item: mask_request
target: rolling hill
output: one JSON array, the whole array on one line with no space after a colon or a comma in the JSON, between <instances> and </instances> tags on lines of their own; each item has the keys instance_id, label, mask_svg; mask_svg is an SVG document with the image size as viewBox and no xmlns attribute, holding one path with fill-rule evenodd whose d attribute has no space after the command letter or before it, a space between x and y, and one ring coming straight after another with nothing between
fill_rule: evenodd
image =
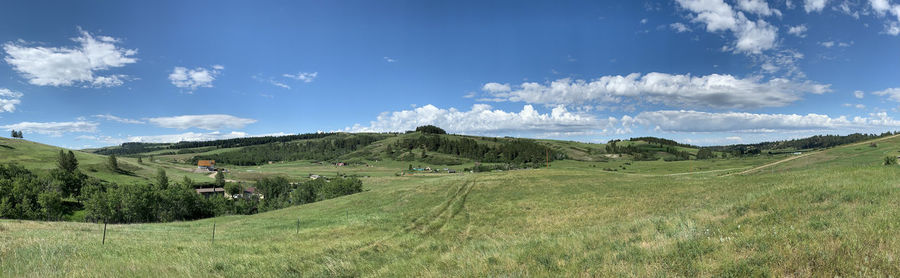
<instances>
[{"instance_id":1,"label":"rolling hill","mask_svg":"<svg viewBox=\"0 0 900 278\"><path fill-rule=\"evenodd\" d=\"M103 224L1 220L0 230L0 272L5 276L180 276L223 277L248 275L269 276L684 276L896 276L900 270L895 261L900 254L900 239L897 235L900 167L882 165L883 157L900 155L900 136L882 137L874 145L867 142L837 147L798 156L784 155L698 161L557 161L550 168L455 175L374 176L365 180L366 192L250 216L228 216L196 221L153 224L109 225L103 245Z\"/></svg>"}]
</instances>

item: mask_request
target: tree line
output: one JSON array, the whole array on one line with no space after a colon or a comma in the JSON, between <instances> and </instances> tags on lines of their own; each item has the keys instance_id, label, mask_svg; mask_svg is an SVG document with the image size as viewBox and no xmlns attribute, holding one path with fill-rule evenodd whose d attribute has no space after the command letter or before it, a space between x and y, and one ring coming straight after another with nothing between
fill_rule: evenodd
<instances>
[{"instance_id":1,"label":"tree line","mask_svg":"<svg viewBox=\"0 0 900 278\"><path fill-rule=\"evenodd\" d=\"M387 145L385 149L386 155L393 157L405 152L412 152L417 149L422 150L420 158L427 156L426 151L436 152L469 159L481 162L496 163L531 164L538 167L548 160L566 159L566 154L555 151L548 147L530 140L522 139L506 140L497 144L484 144L469 138L450 138L432 134L423 134L417 137L400 140L395 143Z\"/></svg>"},{"instance_id":2,"label":"tree line","mask_svg":"<svg viewBox=\"0 0 900 278\"><path fill-rule=\"evenodd\" d=\"M245 166L266 164L270 161L320 160L330 160L357 150L385 138L385 135L377 134L343 134L316 140L306 140L298 142L281 142L245 147L238 150L230 151L214 154L199 155L192 158L192 163L202 160L215 160L220 163Z\"/></svg>"},{"instance_id":3,"label":"tree line","mask_svg":"<svg viewBox=\"0 0 900 278\"><path fill-rule=\"evenodd\" d=\"M759 154L767 150L780 150L784 149L791 150L816 149L827 148L869 140L900 133L896 132L887 132L879 134L869 134L855 133L847 135L818 135L805 138L779 141L765 142L753 144L739 144L733 145L708 147L713 150L723 152L727 152L735 156Z\"/></svg>"}]
</instances>

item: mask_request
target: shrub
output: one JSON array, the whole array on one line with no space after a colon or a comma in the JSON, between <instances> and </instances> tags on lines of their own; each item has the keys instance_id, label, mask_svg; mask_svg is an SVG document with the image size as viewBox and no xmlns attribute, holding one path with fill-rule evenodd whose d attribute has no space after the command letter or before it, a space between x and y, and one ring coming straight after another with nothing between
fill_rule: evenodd
<instances>
[{"instance_id":1,"label":"shrub","mask_svg":"<svg viewBox=\"0 0 900 278\"><path fill-rule=\"evenodd\" d=\"M884 159L884 165L896 165L897 163L897 158L893 156L886 156Z\"/></svg>"}]
</instances>

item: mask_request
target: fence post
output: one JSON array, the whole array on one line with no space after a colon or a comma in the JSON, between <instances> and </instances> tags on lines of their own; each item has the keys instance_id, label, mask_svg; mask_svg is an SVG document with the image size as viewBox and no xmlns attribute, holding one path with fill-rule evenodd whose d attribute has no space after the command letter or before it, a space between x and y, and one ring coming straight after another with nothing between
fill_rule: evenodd
<instances>
[{"instance_id":1,"label":"fence post","mask_svg":"<svg viewBox=\"0 0 900 278\"><path fill-rule=\"evenodd\" d=\"M297 221L296 230L296 234L299 234L300 223L300 219L298 216Z\"/></svg>"},{"instance_id":2,"label":"fence post","mask_svg":"<svg viewBox=\"0 0 900 278\"><path fill-rule=\"evenodd\" d=\"M105 245L106 232L107 228L107 223L105 220L104 224L103 233L102 241L102 245Z\"/></svg>"},{"instance_id":3,"label":"fence post","mask_svg":"<svg viewBox=\"0 0 900 278\"><path fill-rule=\"evenodd\" d=\"M214 244L215 239L216 223L214 222L212 234L212 244Z\"/></svg>"}]
</instances>

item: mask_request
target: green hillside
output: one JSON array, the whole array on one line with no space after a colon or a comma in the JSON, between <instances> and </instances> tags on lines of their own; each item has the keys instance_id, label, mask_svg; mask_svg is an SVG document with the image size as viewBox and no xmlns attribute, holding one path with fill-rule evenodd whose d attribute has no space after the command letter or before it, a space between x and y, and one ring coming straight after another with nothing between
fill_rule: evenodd
<instances>
[{"instance_id":1,"label":"green hillside","mask_svg":"<svg viewBox=\"0 0 900 278\"><path fill-rule=\"evenodd\" d=\"M190 173L172 165L158 161L154 162L145 159L143 163L138 163L135 157L117 157L119 167L125 171L117 172L110 170L107 166L108 156L80 151L73 151L79 163L79 170L84 174L107 181L121 183L145 183L156 174L157 168L166 169L171 178L180 180L185 176L195 180L205 182L210 180L206 175ZM9 163L15 163L35 172L46 172L57 167L56 164L59 151L65 149L57 147L20 139L0 138L0 164Z\"/></svg>"},{"instance_id":2,"label":"green hillside","mask_svg":"<svg viewBox=\"0 0 900 278\"><path fill-rule=\"evenodd\" d=\"M104 246L102 224L0 220L0 269L2 276L191 276L200 277L263 276L677 276L731 277L764 276L897 276L900 272L900 239L897 232L900 167L882 165L883 157L900 155L900 137L886 137L874 147L865 142L797 156L787 155L703 161L586 162L569 160L556 162L549 168L455 175L378 176L365 179L365 192L251 216L228 216L196 221L159 224L109 225ZM603 170L617 165L617 171Z\"/></svg>"}]
</instances>

